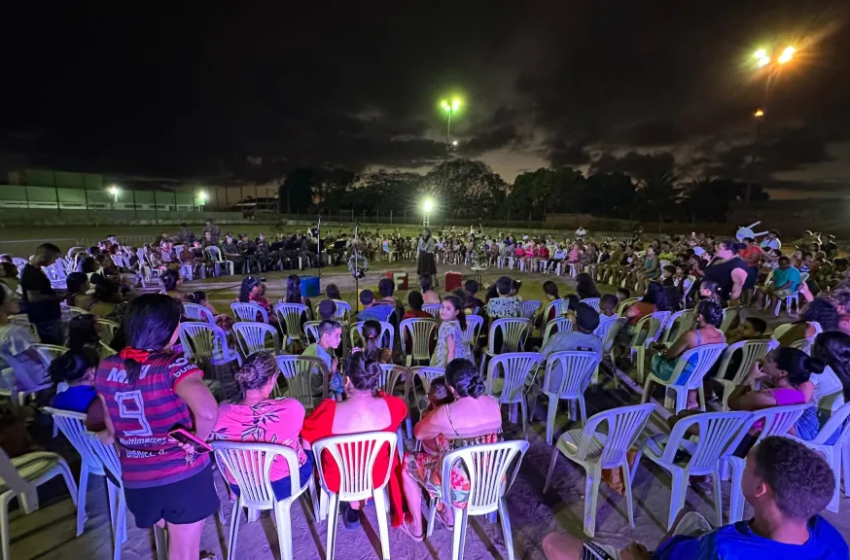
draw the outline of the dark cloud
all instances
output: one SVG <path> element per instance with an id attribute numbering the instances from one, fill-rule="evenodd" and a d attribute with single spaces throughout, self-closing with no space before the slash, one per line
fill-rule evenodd
<path id="1" fill-rule="evenodd" d="M 433 1 L 405 3 L 380 1 L 369 4 L 188 4 L 72 3 L 15 15 L 10 21 L 39 21 L 37 41 L 28 26 L 9 26 L 3 33 L 14 55 L 4 59 L 4 102 L 0 110 L 0 154 L 23 155 L 30 166 L 175 177 L 241 175 L 248 156 L 285 162 L 286 168 L 304 163 L 335 163 L 359 170 L 371 166 L 421 168 L 445 158 L 445 116 L 438 110 L 437 100 L 456 91 L 466 102 L 452 129 L 461 156 L 496 158 L 505 150 L 558 165 L 584 165 L 607 170 L 657 169 L 671 163 L 679 173 L 744 173 L 752 130 L 752 109 L 764 103 L 764 79 L 745 65 L 754 46 L 800 40 L 799 62 L 789 66 L 771 92 L 758 172 L 765 176 L 830 161 L 829 145 L 850 138 L 850 110 L 845 97 L 850 88 L 850 36 L 845 29 L 850 3 L 831 0 L 755 0 L 745 3 L 717 0 L 709 10 L 694 10 L 689 3 L 661 0 L 637 8 L 617 0 L 462 2 Z"/>
<path id="2" fill-rule="evenodd" d="M 590 173 L 601 172 L 620 172 L 628 174 L 640 180 L 647 180 L 660 177 L 666 174 L 675 174 L 676 164 L 675 157 L 669 152 L 650 154 L 640 153 L 632 151 L 618 157 L 608 153 L 604 153 L 590 164 Z"/>

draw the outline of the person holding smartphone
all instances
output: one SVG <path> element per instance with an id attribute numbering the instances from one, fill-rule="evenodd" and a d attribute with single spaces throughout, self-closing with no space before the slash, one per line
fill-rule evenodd
<path id="1" fill-rule="evenodd" d="M 213 396 L 202 380 L 203 372 L 181 355 L 170 350 L 178 337 L 182 307 L 179 301 L 163 294 L 145 294 L 131 302 L 125 321 L 127 347 L 120 352 L 101 361 L 95 377 L 95 386 L 101 406 L 89 411 L 90 420 L 95 423 L 102 413 L 107 430 L 99 435 L 104 442 L 117 442 L 127 505 L 140 528 L 165 525 L 169 531 L 168 556 L 171 560 L 197 560 L 200 556 L 200 543 L 204 520 L 218 510 L 219 500 L 213 481 L 211 459 L 208 453 L 197 453 L 193 442 L 180 443 L 168 434 L 178 425 L 201 442 L 208 439 L 217 420 L 218 406 Z"/>

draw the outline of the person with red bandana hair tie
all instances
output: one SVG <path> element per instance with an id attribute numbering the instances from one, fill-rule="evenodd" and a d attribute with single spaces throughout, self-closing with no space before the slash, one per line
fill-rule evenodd
<path id="1" fill-rule="evenodd" d="M 196 454 L 191 445 L 177 443 L 168 433 L 178 425 L 205 442 L 209 437 L 218 417 L 218 405 L 202 380 L 203 372 L 181 354 L 171 351 L 177 339 L 182 308 L 180 302 L 166 295 L 148 294 L 137 298 L 130 304 L 125 323 L 127 348 L 101 361 L 95 377 L 95 387 L 103 410 L 90 411 L 90 421 L 102 415 L 107 429 L 99 435 L 104 442 L 117 442 L 127 506 L 133 514 L 139 529 L 166 525 L 168 530 L 168 557 L 172 560 L 197 560 L 200 556 L 200 540 L 205 518 L 217 512 L 219 501 L 213 481 L 210 454 Z"/>

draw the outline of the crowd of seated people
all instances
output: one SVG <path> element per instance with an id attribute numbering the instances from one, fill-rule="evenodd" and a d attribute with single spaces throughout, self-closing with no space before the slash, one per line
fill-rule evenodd
<path id="1" fill-rule="evenodd" d="M 112 261 L 112 245 L 80 259 L 80 270 L 67 276 L 67 292 L 55 290 L 42 270 L 60 257 L 58 248 L 42 244 L 21 279 L 21 294 L 32 330 L 9 320 L 19 309 L 15 290 L 0 290 L 0 358 L 29 365 L 34 385 L 46 378 L 65 389 L 52 397 L 52 407 L 88 414 L 91 428 L 101 431 L 103 441 L 127 441 L 139 429 L 121 413 L 126 383 L 133 383 L 142 401 L 166 399 L 179 423 L 202 440 L 278 444 L 296 451 L 300 485 L 314 475 L 320 462 L 330 491 L 340 487 L 340 475 L 329 456 L 313 456 L 312 444 L 327 437 L 375 431 L 395 433 L 409 416 L 409 403 L 385 386 L 383 365 L 397 363 L 410 344 L 397 329 L 403 319 L 437 320 L 427 365 L 444 370 L 444 375 L 431 381 L 425 408 L 413 431 L 418 450 L 396 455 L 382 452 L 374 472 L 391 470 L 388 492 L 392 524 L 416 543 L 425 539 L 422 499 L 442 497 L 442 458 L 459 447 L 497 442 L 505 438 L 498 399 L 488 394 L 480 363 L 489 325 L 497 319 L 523 317 L 522 280 L 503 275 L 486 287 L 471 279 L 455 292 L 440 294 L 425 275 L 402 303 L 388 278 L 359 294 L 360 310 L 344 320 L 337 312 L 343 297 L 333 284 L 316 306 L 302 295 L 299 276 L 288 276 L 284 294 L 269 294 L 261 278 L 249 275 L 242 280 L 237 301 L 260 304 L 274 325 L 274 301 L 306 305 L 308 320 L 316 320 L 318 338 L 296 351 L 322 360 L 327 377 L 312 389 L 317 405 L 310 413 L 295 397 L 273 398 L 285 386 L 272 351 L 253 352 L 232 375 L 240 392 L 219 403 L 203 381 L 208 375 L 175 349 L 186 302 L 204 306 L 226 332 L 234 320 L 212 306 L 204 292 L 185 289 L 181 275 L 182 258 L 151 260 L 160 270 L 161 294 L 143 294 L 126 289 L 125 268 Z M 693 309 L 693 325 L 648 350 L 646 368 L 661 380 L 684 384 L 696 365 L 686 363 L 679 380 L 670 379 L 683 353 L 703 345 L 761 339 L 771 330 L 757 311 L 721 330 L 725 307 L 779 297 L 789 286 L 764 284 L 769 273 L 778 284 L 792 259 L 763 256 L 780 249 L 773 233 L 765 246 L 694 236 L 610 248 L 579 240 L 564 247 L 564 261 L 575 266 L 575 284 L 552 276 L 542 285 L 545 298 L 528 327 L 541 333 L 553 319 L 569 319 L 572 329 L 556 333 L 535 347 L 530 336 L 524 350 L 538 352 L 544 361 L 565 350 L 602 354 L 605 341 L 597 332 L 605 321 L 621 321 L 623 355 L 651 313 Z M 833 480 L 828 464 L 792 441 L 770 438 L 753 447 L 757 433 L 749 440 L 745 496 L 757 511 L 751 531 L 723 527 L 712 530 L 701 518 L 684 517 L 658 547 L 662 558 L 723 557 L 723 552 L 805 544 L 846 555 L 846 546 L 819 513 L 832 496 Z M 810 404 L 788 434 L 809 442 L 850 395 L 849 280 L 833 284 L 798 281 L 801 307 L 775 349 L 753 367 L 727 398 L 731 410 L 752 411 L 789 404 Z M 203 520 L 219 508 L 213 483 L 210 457 L 166 437 L 174 421 L 150 424 L 156 455 L 120 454 L 128 507 L 140 528 L 163 522 L 169 527 L 169 548 L 176 557 L 198 557 Z M 552 534 L 542 544 L 548 558 L 583 558 L 588 549 L 603 558 L 651 558 L 649 551 L 636 544 L 621 552 L 601 544 Z M 261 252 L 227 255 L 234 238 L 208 227 L 201 242 L 184 226 L 178 238 L 185 245 L 223 240 L 223 254 L 243 261 L 244 271 L 270 266 Z M 462 510 L 469 499 L 469 475 L 460 465 L 452 467 L 449 504 Z M 272 490 L 279 499 L 290 496 L 293 475 L 285 461 L 277 460 L 270 473 Z M 98 318 L 122 323 L 110 352 L 104 353 L 97 337 Z M 45 368 L 32 333 L 69 349 Z M 776 468 L 790 457 L 807 473 L 803 484 L 793 488 Z M 340 514 L 347 529 L 358 527 L 367 501 L 344 504 Z M 528 270 L 555 271 L 559 258 L 532 250 Z M 471 345 L 463 338 L 471 315 L 483 317 L 485 327 Z M 456 521 L 445 501 L 438 501 L 437 519 L 448 528 Z M 516 241 L 510 236 L 514 259 L 523 258 L 534 240 Z M 685 411 L 670 420 L 700 412 L 695 394 L 690 394 Z M 817 269 L 818 258 L 807 260 L 803 251 L 794 269 Z M 465 260 L 468 245 L 453 246 L 449 259 Z M 63 308 L 83 309 L 89 313 L 65 322 Z M 397 345 L 388 347 L 381 323 L 390 323 Z M 362 321 L 359 343 L 349 340 L 349 325 Z M 17 383 L 17 371 L 3 371 L 4 384 Z M 224 473 L 232 494 L 240 494 L 234 476 Z M 422 310 L 426 304 L 441 304 L 436 316 Z M 812 339 L 806 350 L 795 347 L 802 339 Z M 540 391 L 538 377 L 528 391 Z M 790 502 L 795 508 L 775 509 Z"/>

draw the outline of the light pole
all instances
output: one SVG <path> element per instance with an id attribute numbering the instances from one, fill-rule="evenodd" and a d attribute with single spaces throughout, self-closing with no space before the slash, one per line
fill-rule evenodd
<path id="1" fill-rule="evenodd" d="M 113 195 L 113 210 L 115 210 L 119 195 L 121 191 L 122 190 L 118 187 L 114 185 L 113 185 L 108 188 L 108 192 L 112 195 Z"/>
<path id="2" fill-rule="evenodd" d="M 207 193 L 204 191 L 198 191 L 197 197 L 198 197 L 199 206 L 199 210 L 203 212 L 203 206 L 205 205 L 207 197 Z"/>
<path id="3" fill-rule="evenodd" d="M 762 48 L 755 51 L 754 56 L 759 70 L 765 70 L 766 76 L 765 91 L 761 106 L 752 114 L 756 121 L 756 126 L 754 142 L 752 148 L 748 171 L 748 179 L 745 194 L 745 203 L 749 203 L 751 199 L 753 176 L 758 147 L 761 137 L 761 130 L 765 119 L 772 86 L 777 79 L 783 66 L 792 60 L 796 52 L 796 48 L 792 46 L 786 46 L 782 51 L 772 55 L 767 50 Z"/>
<path id="4" fill-rule="evenodd" d="M 434 206 L 434 202 L 431 198 L 427 198 L 422 201 L 423 221 L 423 227 L 430 227 L 430 214 L 433 210 Z"/>
<path id="5" fill-rule="evenodd" d="M 447 117 L 446 149 L 448 153 L 452 145 L 457 146 L 456 142 L 452 143 L 450 137 L 451 124 L 453 116 L 458 112 L 463 102 L 459 98 L 455 97 L 450 101 L 444 98 L 441 102 L 442 109 L 447 113 Z"/>

